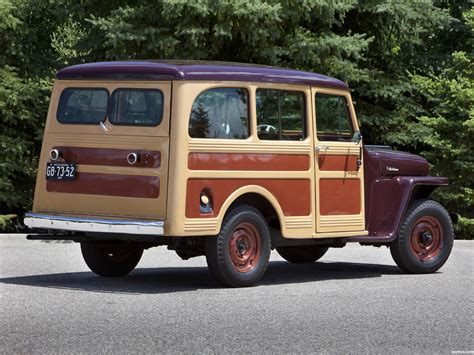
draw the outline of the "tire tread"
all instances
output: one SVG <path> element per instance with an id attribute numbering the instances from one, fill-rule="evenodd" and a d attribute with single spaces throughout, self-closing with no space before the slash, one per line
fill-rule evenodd
<path id="1" fill-rule="evenodd" d="M 253 286 L 263 275 L 267 267 L 270 254 L 270 234 L 268 226 L 264 218 L 258 210 L 251 206 L 243 205 L 232 210 L 225 218 L 219 235 L 215 237 L 210 237 L 207 239 L 206 254 L 206 258 L 210 272 L 217 281 L 221 284 L 228 287 L 244 287 Z M 250 280 L 239 279 L 233 276 L 229 270 L 229 266 L 226 257 L 226 251 L 227 245 L 225 237 L 228 233 L 232 232 L 230 229 L 237 218 L 241 218 L 242 214 L 247 214 L 252 212 L 252 218 L 256 218 L 263 231 L 260 237 L 267 239 L 262 242 L 262 249 L 264 265 L 260 267 L 257 274 Z M 268 244 L 268 248 L 263 248 L 264 244 Z"/>
<path id="2" fill-rule="evenodd" d="M 91 271 L 102 277 L 120 277 L 129 274 L 136 266 L 140 260 L 143 253 L 143 248 L 133 248 L 129 257 L 124 261 L 119 263 L 111 261 L 105 257 L 103 252 L 96 243 L 88 242 L 81 242 L 81 249 L 84 260 Z"/>
<path id="3" fill-rule="evenodd" d="M 443 206 L 434 200 L 422 199 L 417 199 L 411 204 L 400 227 L 398 237 L 391 243 L 390 248 L 391 254 L 396 264 L 404 271 L 408 273 L 430 273 L 434 272 L 443 266 L 447 259 L 452 249 L 453 243 L 454 231 L 452 221 L 449 214 Z M 414 262 L 407 250 L 407 246 L 410 242 L 409 238 L 411 237 L 411 224 L 417 215 L 425 209 L 433 209 L 442 214 L 444 221 L 439 221 L 442 223 L 444 239 L 443 242 L 445 248 L 444 252 L 447 256 L 439 262 L 429 267 L 427 267 L 419 263 Z M 448 224 L 444 226 L 443 222 Z M 445 235 L 447 231 L 448 235 Z"/>

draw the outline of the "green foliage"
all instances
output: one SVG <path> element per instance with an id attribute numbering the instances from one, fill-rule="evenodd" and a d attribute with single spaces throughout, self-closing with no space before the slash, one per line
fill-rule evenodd
<path id="1" fill-rule="evenodd" d="M 91 49 L 80 48 L 79 45 L 84 37 L 85 39 L 89 34 L 87 29 L 79 23 L 75 21 L 71 17 L 66 21 L 58 26 L 51 36 L 51 45 L 57 54 L 58 56 L 58 61 L 62 64 L 69 65 L 73 62 L 90 54 Z"/>
<path id="2" fill-rule="evenodd" d="M 1 126 L 0 137 L 0 145 L 2 152 L 0 156 L 0 212 L 14 211 L 28 208 L 31 204 L 32 182 L 35 177 L 37 149 L 34 143 L 38 141 L 42 125 L 35 112 L 44 109 L 41 97 L 41 90 L 34 78 L 20 78 L 19 69 L 9 65 L 14 62 L 14 58 L 22 55 L 23 50 L 20 46 L 24 22 L 15 14 L 16 8 L 8 1 L 0 0 L 0 47 L 5 48 L 0 55 L 0 122 Z"/>
<path id="3" fill-rule="evenodd" d="M 78 24 L 81 20 L 71 19 L 68 4 L 59 1 L 54 3 L 44 0 L 34 1 L 24 0 L 20 1 L 0 0 L 0 147 L 2 151 L 0 158 L 0 214 L 11 212 L 22 214 L 31 208 L 38 156 L 40 151 L 43 128 L 49 101 L 50 91 L 56 70 L 63 64 L 75 64 L 90 52 L 82 46 L 86 36 L 92 34 L 82 17 L 82 25 Z M 87 11 L 87 17 L 91 12 L 92 2 Z M 71 8 L 77 9 L 77 5 L 71 5 Z M 2 224 L 5 229 L 8 224 Z"/>
<path id="4" fill-rule="evenodd" d="M 437 190 L 437 195 L 448 209 L 461 213 L 464 217 L 459 225 L 459 232 L 464 235 L 473 237 L 474 233 L 474 106 L 474 61 L 462 52 L 455 52 L 453 56 L 452 66 L 446 68 L 438 75 L 427 76 L 413 75 L 412 80 L 417 89 L 418 101 L 423 103 L 423 107 L 419 111 L 417 118 L 418 122 L 412 126 L 414 134 L 422 145 L 422 153 L 432 164 L 432 174 L 449 177 L 450 181 L 449 187 Z"/>
<path id="5" fill-rule="evenodd" d="M 43 124 L 35 110 L 42 110 L 47 95 L 41 96 L 41 89 L 35 81 L 27 79 L 21 79 L 12 67 L 6 66 L 0 70 L 0 120 L 2 129 L 0 133 L 0 147 L 2 151 L 0 158 L 0 206 L 7 211 L 13 211 L 17 208 L 29 208 L 32 192 L 32 182 L 35 177 L 37 158 L 39 151 L 38 146 L 34 143 L 39 141 L 41 137 L 41 128 Z"/>
<path id="6" fill-rule="evenodd" d="M 0 215 L 0 231 L 3 230 L 8 230 L 11 225 L 13 219 L 18 216 L 11 214 L 9 215 Z"/>
<path id="7" fill-rule="evenodd" d="M 175 0 L 130 2 L 121 0 L 90 1 L 54 0 L 0 0 L 0 144 L 4 152 L 0 157 L 0 213 L 13 212 L 20 214 L 30 208 L 37 159 L 49 94 L 55 71 L 62 66 L 91 61 L 123 59 L 192 59 L 236 61 L 283 66 L 313 71 L 337 77 L 350 84 L 366 143 L 387 143 L 397 148 L 424 154 L 432 164 L 432 173 L 450 177 L 451 184 L 449 188 L 439 190 L 436 196 L 449 208 L 463 215 L 458 233 L 461 237 L 472 237 L 473 184 L 472 177 L 473 105 L 472 100 L 473 12 L 469 0 L 333 0 L 259 0 L 253 1 L 237 0 Z"/>
<path id="8" fill-rule="evenodd" d="M 218 2 L 202 1 L 190 2 L 184 1 L 142 2 L 140 6 L 126 6 L 113 11 L 110 16 L 100 18 L 92 17 L 92 23 L 100 28 L 106 36 L 107 57 L 111 59 L 136 58 L 160 58 L 211 59 L 260 63 L 310 69 L 316 68 L 329 74 L 340 74 L 346 79 L 356 79 L 362 75 L 354 62 L 362 58 L 362 52 L 367 49 L 369 41 L 364 34 L 339 34 L 331 31 L 331 27 L 340 27 L 345 14 L 356 6 L 356 1 L 341 1 L 334 3 L 319 1 L 306 1 L 302 4 L 294 1 L 256 1 L 252 2 L 227 0 Z"/>

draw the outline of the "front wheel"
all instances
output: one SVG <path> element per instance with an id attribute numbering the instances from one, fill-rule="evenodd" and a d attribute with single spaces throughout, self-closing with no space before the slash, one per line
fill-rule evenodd
<path id="1" fill-rule="evenodd" d="M 391 244 L 390 249 L 393 259 L 400 268 L 406 272 L 411 273 L 432 273 L 438 270 L 447 260 L 450 254 L 453 244 L 454 234 L 452 222 L 448 212 L 437 202 L 430 200 L 418 200 L 413 203 L 406 216 L 401 226 L 398 237 Z"/>
<path id="2" fill-rule="evenodd" d="M 269 260 L 271 248 L 271 243 L 269 230 L 266 222 L 262 215 L 255 208 L 248 206 L 241 206 L 231 211 L 229 215 L 225 218 L 221 231 L 217 237 L 208 237 L 206 243 L 206 258 L 209 269 L 216 280 L 224 286 L 233 287 L 243 287 L 252 286 L 260 280 L 266 270 Z"/>
<path id="3" fill-rule="evenodd" d="M 83 257 L 86 263 L 91 270 L 98 275 L 105 277 L 115 277 L 124 276 L 131 272 L 137 265 L 143 253 L 143 248 L 127 244 L 83 242 L 81 244 L 81 249 Z"/>

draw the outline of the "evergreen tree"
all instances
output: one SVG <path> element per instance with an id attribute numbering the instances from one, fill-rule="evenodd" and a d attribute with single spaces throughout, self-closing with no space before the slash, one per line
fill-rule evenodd
<path id="1" fill-rule="evenodd" d="M 192 137 L 197 138 L 203 138 L 208 137 L 210 130 L 210 124 L 209 119 L 210 121 L 209 115 L 202 103 L 199 103 L 196 107 L 192 109 L 191 116 L 189 124 L 189 129 L 192 133 Z"/>
<path id="2" fill-rule="evenodd" d="M 451 187 L 439 190 L 436 197 L 463 216 L 457 235 L 467 238 L 473 235 L 472 158 L 472 13 L 470 0 L 347 0 L 325 1 L 318 0 L 244 1 L 227 0 L 159 1 L 146 0 L 136 3 L 119 0 L 90 1 L 48 0 L 0 0 L 0 143 L 4 153 L 0 157 L 0 214 L 21 213 L 30 208 L 43 125 L 55 71 L 66 65 L 103 60 L 128 59 L 208 59 L 266 64 L 315 71 L 342 79 L 350 85 L 366 143 L 387 143 L 396 148 L 424 154 L 432 165 L 432 173 L 447 176 L 451 179 Z"/>

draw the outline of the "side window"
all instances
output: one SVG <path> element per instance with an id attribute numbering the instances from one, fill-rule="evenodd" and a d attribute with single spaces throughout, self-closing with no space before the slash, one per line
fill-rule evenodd
<path id="1" fill-rule="evenodd" d="M 163 114 L 163 94 L 160 90 L 138 89 L 116 89 L 113 93 L 111 99 L 111 106 L 109 116 L 109 121 L 115 125 L 151 126 L 156 126 L 161 123 Z"/>
<path id="2" fill-rule="evenodd" d="M 108 93 L 106 89 L 98 88 L 67 88 L 62 91 L 59 101 L 57 112 L 57 119 L 60 123 L 69 124 L 97 124 L 100 122 L 105 120 L 107 111 L 108 99 Z"/>
<path id="3" fill-rule="evenodd" d="M 351 118 L 347 100 L 344 96 L 332 95 L 330 94 L 316 93 L 316 116 L 317 138 L 321 141 L 351 141 L 353 130 Z"/>
<path id="4" fill-rule="evenodd" d="M 302 140 L 306 137 L 305 116 L 305 95 L 303 92 L 282 90 L 266 89 L 257 89 L 256 94 L 257 130 L 258 138 L 262 140 Z"/>
<path id="5" fill-rule="evenodd" d="M 190 116 L 188 131 L 191 138 L 209 138 L 232 139 L 246 139 L 249 135 L 248 90 L 240 88 L 213 88 L 205 91 L 198 95 L 193 104 Z"/>

